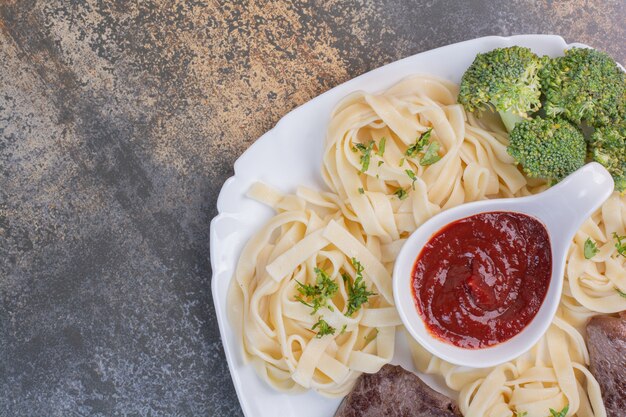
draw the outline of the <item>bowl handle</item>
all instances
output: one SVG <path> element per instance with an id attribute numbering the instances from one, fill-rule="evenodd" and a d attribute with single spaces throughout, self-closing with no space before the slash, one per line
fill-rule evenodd
<path id="1" fill-rule="evenodd" d="M 551 236 L 564 243 L 564 250 L 568 248 L 573 237 L 584 221 L 594 213 L 611 194 L 614 189 L 614 182 L 609 172 L 599 163 L 591 162 L 571 174 L 559 183 L 548 190 L 538 195 L 540 206 L 554 208 L 542 212 L 541 218 L 545 223 Z"/>

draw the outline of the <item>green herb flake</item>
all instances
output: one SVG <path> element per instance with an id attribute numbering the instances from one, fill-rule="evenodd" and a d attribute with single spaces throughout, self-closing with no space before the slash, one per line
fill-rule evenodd
<path id="1" fill-rule="evenodd" d="M 386 143 L 386 138 L 384 137 L 382 138 L 381 138 L 378 145 L 378 149 L 376 153 L 378 156 L 383 157 L 384 155 Z"/>
<path id="2" fill-rule="evenodd" d="M 368 170 L 370 162 L 371 157 L 371 153 L 373 149 L 375 143 L 372 139 L 367 146 L 361 143 L 355 143 L 354 145 L 358 151 L 362 154 L 360 158 L 361 168 L 360 172 L 364 173 Z"/>
<path id="3" fill-rule="evenodd" d="M 404 171 L 406 172 L 406 173 L 412 181 L 412 189 L 415 190 L 415 183 L 417 180 L 417 178 L 415 172 L 409 169 L 408 169 Z"/>
<path id="4" fill-rule="evenodd" d="M 364 189 L 362 188 L 358 188 L 359 195 L 360 194 L 364 194 Z"/>
<path id="5" fill-rule="evenodd" d="M 345 333 L 347 326 L 347 324 L 344 324 L 341 329 L 341 330 L 339 334 L 341 335 Z"/>
<path id="6" fill-rule="evenodd" d="M 599 250 L 596 244 L 591 238 L 587 238 L 584 244 L 584 255 L 585 259 L 590 259 L 594 257 L 599 251 Z"/>
<path id="7" fill-rule="evenodd" d="M 404 165 L 405 159 L 404 157 L 400 159 L 398 166 L 401 167 Z"/>
<path id="8" fill-rule="evenodd" d="M 553 409 L 550 408 L 551 417 L 566 417 L 567 414 L 569 410 L 569 404 L 562 409 L 562 410 L 558 412 Z"/>
<path id="9" fill-rule="evenodd" d="M 433 164 L 441 159 L 438 153 L 440 146 L 439 142 L 433 141 L 435 142 L 431 142 L 420 161 L 420 165 L 425 166 Z"/>
<path id="10" fill-rule="evenodd" d="M 380 167 L 383 163 L 384 165 L 384 160 L 383 162 L 382 160 L 378 162 L 378 167 Z"/>
<path id="11" fill-rule="evenodd" d="M 305 285 L 296 280 L 297 286 L 297 291 L 301 294 L 294 299 L 313 309 L 311 314 L 315 314 L 321 307 L 328 307 L 330 311 L 334 311 L 332 306 L 328 305 L 328 299 L 335 295 L 338 289 L 338 284 L 330 278 L 330 276 L 324 271 L 318 268 L 315 268 L 316 278 L 316 285 Z"/>
<path id="12" fill-rule="evenodd" d="M 626 293 L 622 292 L 621 290 L 616 288 L 616 290 L 620 296 L 626 298 Z"/>
<path id="13" fill-rule="evenodd" d="M 619 255 L 626 257 L 626 236 L 621 236 L 614 232 L 613 234 L 613 238 L 617 241 L 615 245 L 615 249 L 616 248 Z"/>
<path id="14" fill-rule="evenodd" d="M 414 144 L 407 149 L 405 153 L 406 157 L 415 157 L 420 152 L 421 152 L 428 142 L 428 140 L 431 136 L 432 128 L 430 128 L 419 137 Z"/>
<path id="15" fill-rule="evenodd" d="M 399 200 L 403 200 L 407 198 L 408 196 L 408 194 L 406 190 L 402 188 L 398 188 L 394 193 Z"/>
<path id="16" fill-rule="evenodd" d="M 367 344 L 374 340 L 377 336 L 379 332 L 378 329 L 374 329 L 374 330 L 364 337 L 366 344 Z"/>
<path id="17" fill-rule="evenodd" d="M 515 411 L 515 417 L 526 417 L 528 413 L 526 412 L 528 411 L 519 412 L 521 411 Z"/>
<path id="18" fill-rule="evenodd" d="M 318 322 L 315 323 L 311 329 L 312 330 L 319 329 L 315 337 L 318 338 L 322 338 L 323 336 L 330 335 L 334 335 L 336 330 L 335 328 L 329 325 L 326 321 L 321 318 L 319 318 Z"/>
<path id="19" fill-rule="evenodd" d="M 356 277 L 353 283 L 348 274 L 343 273 L 342 276 L 343 280 L 346 285 L 348 294 L 347 309 L 344 316 L 350 317 L 361 308 L 362 305 L 368 302 L 370 296 L 377 295 L 374 292 L 367 290 L 366 284 L 363 280 L 363 274 L 364 268 L 356 258 L 352 258 L 351 262 L 356 272 Z"/>

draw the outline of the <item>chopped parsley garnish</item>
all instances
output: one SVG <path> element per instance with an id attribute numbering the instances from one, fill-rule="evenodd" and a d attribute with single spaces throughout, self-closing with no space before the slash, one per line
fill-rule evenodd
<path id="1" fill-rule="evenodd" d="M 398 188 L 394 193 L 399 200 L 403 200 L 407 198 L 408 196 L 408 194 L 406 190 L 402 188 Z"/>
<path id="2" fill-rule="evenodd" d="M 381 138 L 378 145 L 378 149 L 376 153 L 378 156 L 383 157 L 384 155 L 386 142 L 386 138 L 384 137 L 382 138 Z"/>
<path id="3" fill-rule="evenodd" d="M 404 157 L 400 159 L 399 164 L 399 165 L 397 166 L 402 167 L 405 161 L 405 158 Z"/>
<path id="4" fill-rule="evenodd" d="M 345 333 L 347 326 L 347 324 L 344 324 L 341 329 L 340 334 L 340 335 Z"/>
<path id="5" fill-rule="evenodd" d="M 406 172 L 406 173 L 412 181 L 412 189 L 415 190 L 415 183 L 417 180 L 417 178 L 415 172 L 409 169 L 408 169 L 404 171 Z"/>
<path id="6" fill-rule="evenodd" d="M 384 165 L 384 161 L 380 160 L 382 161 L 378 161 L 378 166 L 380 167 L 383 163 Z"/>
<path id="7" fill-rule="evenodd" d="M 625 293 L 620 290 L 616 288 L 616 290 L 619 294 L 622 297 L 626 298 L 626 293 Z"/>
<path id="8" fill-rule="evenodd" d="M 435 142 L 431 142 L 420 161 L 420 165 L 425 166 L 433 164 L 441 159 L 438 153 L 440 146 L 439 142 L 433 141 Z"/>
<path id="9" fill-rule="evenodd" d="M 358 188 L 359 195 L 360 194 L 364 194 L 364 189 L 362 188 Z"/>
<path id="10" fill-rule="evenodd" d="M 621 236 L 614 232 L 613 237 L 617 242 L 615 246 L 619 255 L 626 257 L 626 236 Z"/>
<path id="11" fill-rule="evenodd" d="M 316 285 L 305 285 L 296 280 L 297 286 L 297 290 L 301 295 L 295 297 L 296 300 L 313 309 L 311 314 L 315 314 L 321 307 L 328 307 L 330 311 L 334 311 L 331 305 L 327 304 L 328 299 L 332 297 L 338 290 L 338 284 L 332 280 L 326 272 L 316 267 L 315 271 L 317 279 Z"/>
<path id="12" fill-rule="evenodd" d="M 404 156 L 413 158 L 422 152 L 424 153 L 420 161 L 420 165 L 425 166 L 430 165 L 440 160 L 441 158 L 438 154 L 440 147 L 439 142 L 435 141 L 428 143 L 432 132 L 432 128 L 430 128 L 419 137 L 414 144 L 407 149 Z M 400 167 L 405 162 L 403 158 L 400 163 Z"/>
<path id="13" fill-rule="evenodd" d="M 318 322 L 317 322 L 312 326 L 311 330 L 315 330 L 317 328 L 319 329 L 315 337 L 317 338 L 321 338 L 326 335 L 332 335 L 335 333 L 336 329 L 328 324 L 326 321 L 321 318 L 319 318 Z"/>
<path id="14" fill-rule="evenodd" d="M 558 412 L 551 408 L 550 409 L 551 417 L 566 417 L 567 414 L 569 409 L 569 404 L 562 409 L 562 410 Z"/>
<path id="15" fill-rule="evenodd" d="M 599 251 L 597 245 L 591 238 L 587 238 L 584 244 L 584 255 L 585 259 L 590 259 L 594 257 Z"/>
<path id="16" fill-rule="evenodd" d="M 363 280 L 363 272 L 364 268 L 356 258 L 352 258 L 351 262 L 356 272 L 356 279 L 352 282 L 349 275 L 344 273 L 342 276 L 343 280 L 347 287 L 348 298 L 347 305 L 347 310 L 344 314 L 349 317 L 354 313 L 358 311 L 364 303 L 367 303 L 370 296 L 376 295 L 374 292 L 367 290 L 366 284 Z"/>
<path id="17" fill-rule="evenodd" d="M 364 338 L 366 342 L 366 344 L 374 340 L 377 336 L 379 331 L 377 330 L 379 329 L 373 329 L 375 330 L 371 332 L 366 336 Z"/>
<path id="18" fill-rule="evenodd" d="M 414 144 L 407 149 L 405 153 L 406 157 L 415 157 L 420 152 L 421 152 L 428 142 L 429 137 L 431 136 L 432 128 L 430 128 L 419 137 Z"/>
<path id="19" fill-rule="evenodd" d="M 370 162 L 371 154 L 374 145 L 374 141 L 372 139 L 367 146 L 361 143 L 355 143 L 354 147 L 362 154 L 360 158 L 361 168 L 361 172 L 364 173 L 368 170 Z"/>
<path id="20" fill-rule="evenodd" d="M 521 412 L 519 411 L 515 411 L 515 417 L 526 417 L 528 413 L 525 411 Z"/>

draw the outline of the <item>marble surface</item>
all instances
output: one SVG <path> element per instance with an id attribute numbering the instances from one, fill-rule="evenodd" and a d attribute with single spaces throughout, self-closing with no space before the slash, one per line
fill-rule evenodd
<path id="1" fill-rule="evenodd" d="M 224 358 L 210 292 L 209 221 L 216 214 L 215 201 L 223 181 L 232 174 L 233 161 L 285 113 L 335 85 L 378 66 L 421 51 L 478 36 L 524 33 L 554 33 L 604 49 L 622 62 L 626 62 L 624 1 L 551 1 L 337 1 L 110 1 L 6 0 L 0 3 L 0 416 L 237 416 L 241 413 Z"/>

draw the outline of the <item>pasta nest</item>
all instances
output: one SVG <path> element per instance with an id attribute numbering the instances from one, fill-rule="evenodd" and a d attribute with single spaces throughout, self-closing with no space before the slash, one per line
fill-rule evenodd
<path id="1" fill-rule="evenodd" d="M 327 396 L 343 396 L 350 390 L 356 378 L 363 372 L 374 373 L 391 360 L 394 351 L 396 326 L 401 322 L 394 306 L 391 285 L 392 258 L 387 247 L 382 246 L 378 238 L 367 235 L 359 224 L 343 217 L 337 196 L 301 188 L 296 195 L 283 195 L 262 184 L 256 184 L 250 191 L 251 196 L 275 208 L 277 214 L 252 237 L 242 252 L 230 292 L 230 304 L 242 307 L 234 311 L 232 320 L 240 326 L 246 355 L 262 377 L 275 387 L 282 390 L 313 389 Z M 314 309 L 297 289 L 303 285 L 315 286 L 320 275 L 320 270 L 338 287 L 320 308 Z M 350 285 L 357 281 L 357 275 L 361 276 L 360 281 L 372 295 L 357 311 L 347 314 Z M 332 332 L 321 337 L 314 325 L 322 319 Z M 361 272 L 355 269 L 355 261 L 362 267 Z"/>

